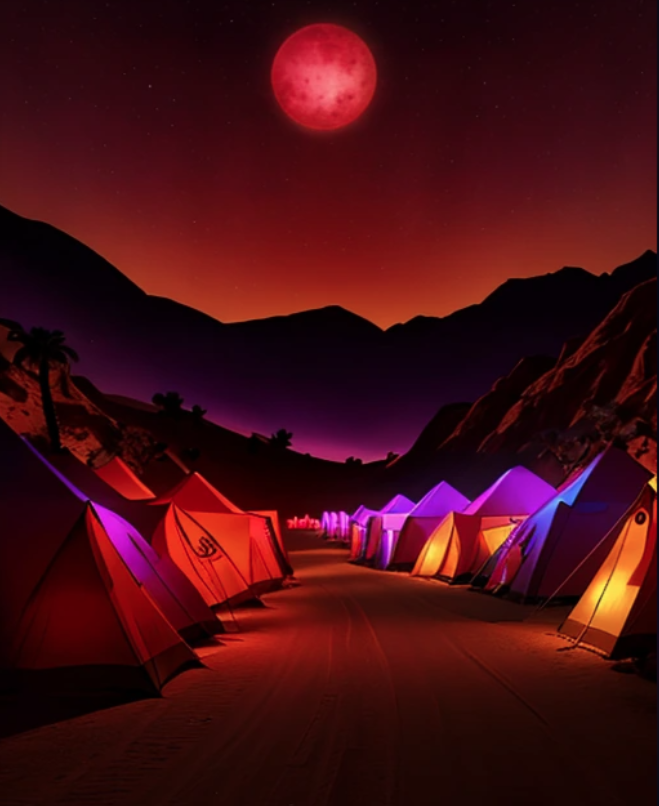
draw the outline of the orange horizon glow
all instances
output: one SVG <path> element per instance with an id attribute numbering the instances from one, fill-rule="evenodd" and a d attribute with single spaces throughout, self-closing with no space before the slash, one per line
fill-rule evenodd
<path id="1" fill-rule="evenodd" d="M 366 42 L 377 66 L 378 87 L 365 113 L 341 130 L 321 133 L 305 129 L 284 115 L 272 91 L 270 71 L 279 48 L 295 31 L 318 22 L 305 2 L 292 2 L 286 14 L 275 3 L 257 11 L 244 2 L 198 3 L 184 9 L 163 7 L 157 18 L 125 0 L 99 11 L 96 4 L 72 0 L 66 14 L 54 4 L 38 7 L 42 25 L 33 24 L 34 0 L 12 7 L 9 25 L 0 30 L 0 59 L 4 64 L 1 204 L 23 216 L 46 221 L 91 247 L 148 293 L 171 298 L 228 323 L 339 305 L 384 328 L 420 315 L 440 317 L 481 301 L 506 280 L 548 274 L 570 264 L 601 275 L 657 246 L 656 4 L 636 10 L 621 3 L 604 5 L 595 18 L 586 6 L 570 8 L 570 23 L 552 6 L 496 3 L 482 20 L 463 4 L 434 10 L 433 4 L 378 5 L 377 13 L 337 0 L 327 22 L 343 25 Z"/>
<path id="2" fill-rule="evenodd" d="M 597 275 L 607 273 L 657 247 L 655 212 L 649 203 L 647 221 L 637 221 L 622 233 L 608 227 L 610 238 L 596 245 L 574 232 L 538 248 L 537 244 L 512 243 L 503 232 L 462 249 L 460 245 L 447 243 L 437 248 L 437 257 L 419 255 L 418 259 L 392 255 L 385 261 L 380 248 L 374 248 L 371 258 L 362 252 L 357 265 L 334 271 L 330 258 L 313 261 L 318 273 L 305 277 L 303 258 L 285 260 L 274 258 L 267 248 L 258 258 L 266 268 L 257 273 L 251 259 L 252 275 L 259 278 L 243 286 L 231 286 L 233 280 L 213 271 L 213 265 L 223 265 L 231 276 L 247 261 L 236 256 L 217 257 L 218 248 L 212 243 L 189 245 L 182 236 L 167 235 L 164 242 L 150 242 L 149 228 L 136 232 L 135 224 L 118 218 L 112 233 L 105 229 L 111 210 L 95 219 L 93 211 L 78 211 L 64 201 L 55 209 L 42 199 L 36 200 L 17 189 L 15 203 L 3 200 L 9 209 L 31 219 L 45 221 L 84 243 L 113 265 L 148 294 L 170 298 L 227 323 L 285 315 L 337 304 L 385 329 L 420 315 L 440 317 L 482 301 L 506 280 L 554 273 L 566 266 L 577 266 Z M 292 274 L 295 289 L 282 289 L 280 277 Z M 433 278 L 433 266 L 442 265 L 445 271 Z M 410 276 L 410 262 L 416 271 Z"/>

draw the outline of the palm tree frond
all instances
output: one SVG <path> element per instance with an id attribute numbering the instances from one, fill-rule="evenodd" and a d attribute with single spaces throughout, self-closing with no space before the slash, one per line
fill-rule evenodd
<path id="1" fill-rule="evenodd" d="M 59 349 L 62 353 L 70 359 L 76 362 L 79 361 L 79 356 L 77 352 L 72 348 L 67 345 L 60 345 Z"/>

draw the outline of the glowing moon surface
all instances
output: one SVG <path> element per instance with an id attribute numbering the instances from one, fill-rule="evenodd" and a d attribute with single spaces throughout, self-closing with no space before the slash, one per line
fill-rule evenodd
<path id="1" fill-rule="evenodd" d="M 376 87 L 377 73 L 375 61 L 368 47 L 361 38 L 348 29 L 334 24 L 314 24 L 298 30 L 284 42 L 277 53 L 272 66 L 271 79 L 275 97 L 286 114 L 300 125 L 317 130 L 329 130 L 341 128 L 360 117 L 370 103 Z"/>

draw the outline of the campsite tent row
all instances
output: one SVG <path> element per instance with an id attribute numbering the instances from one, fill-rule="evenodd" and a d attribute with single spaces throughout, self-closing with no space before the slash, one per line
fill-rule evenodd
<path id="1" fill-rule="evenodd" d="M 53 689 L 134 690 L 154 694 L 176 673 L 199 662 L 188 642 L 224 632 L 224 626 L 212 608 L 256 598 L 261 592 L 279 587 L 290 570 L 279 539 L 275 513 L 243 513 L 196 473 L 185 478 L 169 495 L 158 498 L 145 488 L 150 498 L 127 500 L 71 454 L 57 455 L 49 462 L 0 420 L 0 613 L 0 677 L 3 684 L 23 686 L 37 680 L 40 687 Z M 137 490 L 140 483 L 129 468 L 115 462 L 115 470 Z"/>
<path id="2" fill-rule="evenodd" d="M 521 466 L 510 470 L 471 503 L 443 481 L 410 510 L 401 528 L 382 529 L 383 514 L 360 508 L 351 519 L 351 559 L 379 568 L 410 569 L 413 576 L 438 578 L 451 583 L 472 581 L 472 587 L 527 602 L 559 597 L 580 602 L 562 628 L 563 633 L 607 651 L 624 652 L 641 641 L 647 644 L 656 641 L 656 584 L 652 554 L 656 549 L 656 479 L 624 451 L 608 447 L 583 470 L 556 490 Z M 576 629 L 597 601 L 597 620 L 608 625 L 611 632 L 592 626 Z M 611 636 L 623 629 L 623 614 L 628 612 L 636 625 L 624 643 Z M 617 555 L 626 557 L 625 563 L 614 560 Z M 456 504 L 446 513 L 451 497 Z"/>
<path id="3" fill-rule="evenodd" d="M 350 517 L 345 511 L 324 511 L 321 516 L 320 527 L 322 536 L 331 540 L 346 541 L 349 539 Z"/>

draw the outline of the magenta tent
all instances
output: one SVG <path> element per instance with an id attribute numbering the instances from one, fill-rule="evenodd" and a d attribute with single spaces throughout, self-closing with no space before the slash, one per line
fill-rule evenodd
<path id="1" fill-rule="evenodd" d="M 581 595 L 601 564 L 609 546 L 604 539 L 609 533 L 614 540 L 613 528 L 646 486 L 652 475 L 625 452 L 610 446 L 597 457 L 563 489 L 511 534 L 498 551 L 479 572 L 473 584 L 488 591 L 504 594 L 521 601 L 533 601 L 552 597 L 558 592 L 561 598 L 573 598 Z"/>
<path id="2" fill-rule="evenodd" d="M 526 468 L 518 465 L 505 473 L 461 512 L 450 512 L 435 529 L 424 546 L 412 571 L 412 575 L 438 578 L 451 582 L 468 581 L 501 544 L 520 521 L 526 518 L 553 497 L 555 489 Z"/>
<path id="3" fill-rule="evenodd" d="M 428 538 L 450 511 L 461 512 L 470 504 L 470 500 L 444 480 L 430 490 L 409 513 L 396 540 L 391 557 L 390 566 L 402 570 L 411 570 Z"/>
<path id="4" fill-rule="evenodd" d="M 366 562 L 374 561 L 384 533 L 386 529 L 399 527 L 407 514 L 413 509 L 415 502 L 403 495 L 397 494 L 383 508 L 368 519 L 366 530 L 362 560 Z M 389 540 L 389 534 L 385 539 Z"/>

